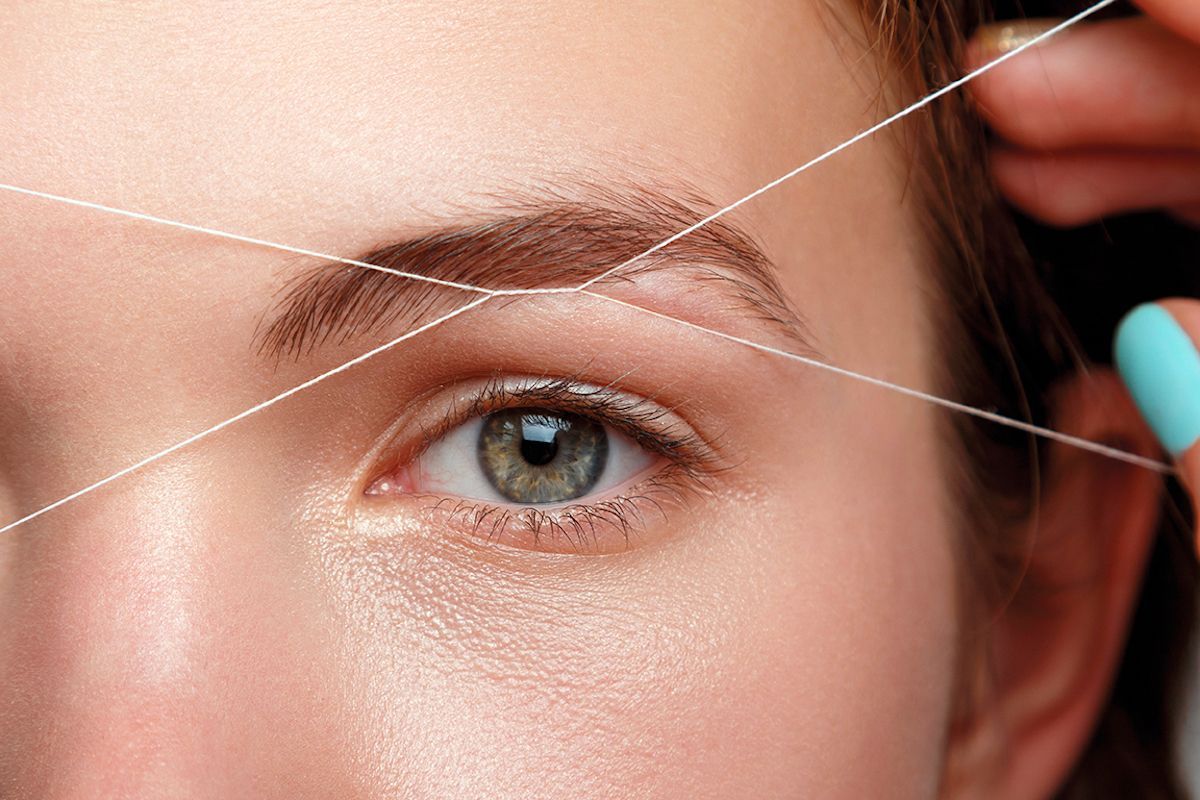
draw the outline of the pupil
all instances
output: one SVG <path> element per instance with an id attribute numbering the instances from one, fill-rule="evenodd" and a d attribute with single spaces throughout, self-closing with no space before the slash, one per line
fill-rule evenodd
<path id="1" fill-rule="evenodd" d="M 526 417 L 521 420 L 521 431 L 520 452 L 525 461 L 534 466 L 543 466 L 551 462 L 558 453 L 558 435 L 560 431 L 559 427 L 551 424 L 548 419 L 535 417 Z"/>

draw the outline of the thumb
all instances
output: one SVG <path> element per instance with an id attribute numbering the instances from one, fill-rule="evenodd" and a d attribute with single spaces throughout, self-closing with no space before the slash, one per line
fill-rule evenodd
<path id="1" fill-rule="evenodd" d="M 1171 299 L 1139 306 L 1127 314 L 1118 327 L 1115 339 L 1114 350 L 1117 367 L 1141 412 L 1166 450 L 1176 459 L 1182 480 L 1189 491 L 1194 509 L 1200 510 L 1200 383 L 1200 300 Z"/>

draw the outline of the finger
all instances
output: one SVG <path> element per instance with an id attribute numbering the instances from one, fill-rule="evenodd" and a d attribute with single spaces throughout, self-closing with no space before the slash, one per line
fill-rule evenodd
<path id="1" fill-rule="evenodd" d="M 1121 321 L 1116 334 L 1114 348 L 1118 369 L 1140 410 L 1166 450 L 1177 460 L 1181 478 L 1192 494 L 1193 507 L 1200 509 L 1196 494 L 1200 488 L 1200 393 L 1200 301 L 1176 299 L 1138 306 Z"/>
<path id="2" fill-rule="evenodd" d="M 1037 149 L 1060 149 L 1091 146 L 1168 147 L 1200 150 L 1200 47 L 1143 17 L 1081 25 L 992 69 L 971 84 L 981 111 L 999 135 L 1015 144 Z M 1011 49 L 1012 42 L 999 43 L 991 26 L 978 34 L 968 51 L 970 59 L 978 65 L 995 57 L 995 47 Z"/>
<path id="3" fill-rule="evenodd" d="M 1200 152 L 1085 152 L 1039 153 L 998 147 L 992 154 L 992 170 L 998 187 L 1011 202 L 1026 213 L 1052 225 L 1074 226 L 1116 213 L 1157 208 L 1179 209 L 1184 213 L 1189 206 L 1200 205 Z"/>
<path id="4" fill-rule="evenodd" d="M 1192 0 L 1136 0 L 1137 4 L 1150 16 L 1168 28 L 1200 45 L 1200 4 Z"/>

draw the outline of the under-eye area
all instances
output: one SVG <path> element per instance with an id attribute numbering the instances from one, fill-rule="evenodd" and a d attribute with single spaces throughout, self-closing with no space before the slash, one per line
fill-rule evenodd
<path id="1" fill-rule="evenodd" d="M 416 512 L 429 521 L 451 526 L 494 543 L 539 551 L 596 554 L 625 551 L 646 540 L 656 523 L 666 522 L 673 509 L 704 496 L 719 470 L 719 453 L 673 409 L 656 400 L 629 393 L 613 384 L 597 385 L 575 378 L 494 377 L 448 388 L 426 405 L 441 414 L 433 422 L 404 427 L 383 450 L 362 493 L 377 511 L 395 503 L 398 513 Z"/>

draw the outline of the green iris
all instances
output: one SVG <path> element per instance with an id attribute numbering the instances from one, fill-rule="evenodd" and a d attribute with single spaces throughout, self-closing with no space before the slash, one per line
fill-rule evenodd
<path id="1" fill-rule="evenodd" d="M 565 502 L 586 494 L 595 484 L 604 470 L 608 454 L 608 442 L 604 426 L 581 416 L 538 409 L 511 409 L 494 413 L 485 418 L 478 441 L 477 452 L 480 465 L 493 487 L 509 501 L 528 504 Z"/>

